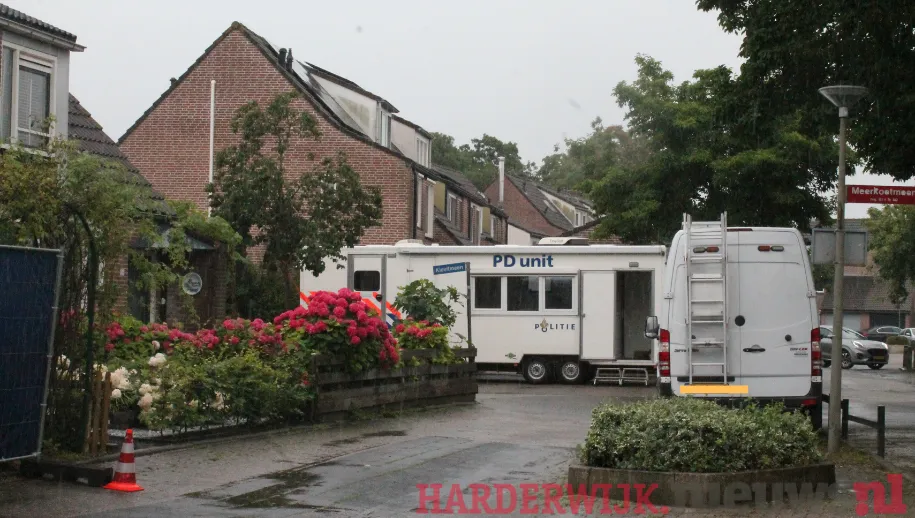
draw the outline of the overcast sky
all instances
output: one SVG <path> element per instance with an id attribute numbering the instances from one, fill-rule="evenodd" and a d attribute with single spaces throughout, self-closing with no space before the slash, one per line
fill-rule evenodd
<path id="1" fill-rule="evenodd" d="M 377 0 L 316 1 L 312 0 L 163 0 L 138 2 L 119 0 L 1 0 L 9 6 L 75 34 L 86 51 L 72 55 L 70 90 L 116 140 L 168 88 L 170 78 L 180 76 L 233 21 L 241 22 L 279 46 L 292 47 L 294 56 L 332 71 L 391 101 L 405 117 L 429 130 L 450 134 L 461 144 L 486 132 L 505 141 L 517 142 L 523 159 L 538 162 L 565 138 L 585 135 L 594 116 L 601 116 L 606 125 L 623 123 L 624 111 L 617 106 L 611 92 L 618 81 L 635 79 L 634 55 L 641 52 L 660 60 L 682 82 L 696 69 L 725 65 L 738 69 L 740 37 L 722 32 L 713 13 L 698 12 L 692 0 L 466 0 L 455 1 Z M 850 183 L 890 184 L 887 178 L 857 176 Z M 848 218 L 865 215 L 865 206 L 849 205 Z"/>

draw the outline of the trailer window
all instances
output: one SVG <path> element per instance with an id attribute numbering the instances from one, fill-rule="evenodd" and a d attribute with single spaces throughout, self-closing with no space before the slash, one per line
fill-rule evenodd
<path id="1" fill-rule="evenodd" d="M 353 290 L 362 292 L 367 291 L 376 291 L 380 290 L 380 272 L 363 270 L 354 272 Z"/>
<path id="2" fill-rule="evenodd" d="M 573 281 L 573 277 L 544 277 L 545 304 L 545 309 L 573 309 L 573 291 L 572 287 Z"/>
<path id="3" fill-rule="evenodd" d="M 501 309 L 501 297 L 502 277 L 476 277 L 474 280 L 474 307 L 477 309 Z"/>
<path id="4" fill-rule="evenodd" d="M 535 276 L 508 276 L 507 281 L 508 311 L 539 311 L 539 277 Z"/>

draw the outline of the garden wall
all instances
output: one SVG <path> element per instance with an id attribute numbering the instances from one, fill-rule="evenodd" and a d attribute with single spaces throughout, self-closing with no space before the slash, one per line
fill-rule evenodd
<path id="1" fill-rule="evenodd" d="M 475 359 L 476 348 L 454 349 L 456 357 L 467 360 L 456 364 L 437 364 L 432 362 L 439 352 L 435 350 L 403 350 L 400 357 L 404 364 L 419 363 L 419 365 L 386 370 L 375 369 L 354 375 L 346 372 L 343 361 L 324 355 L 314 356 L 312 371 L 312 383 L 316 390 L 313 412 L 313 421 L 326 421 L 344 418 L 349 412 L 379 409 L 395 409 L 475 401 L 478 390 Z"/>

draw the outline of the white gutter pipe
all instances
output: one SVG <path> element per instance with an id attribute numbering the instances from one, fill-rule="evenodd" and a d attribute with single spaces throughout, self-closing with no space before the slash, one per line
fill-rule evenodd
<path id="1" fill-rule="evenodd" d="M 505 157 L 499 157 L 499 202 L 500 204 L 504 203 L 504 193 L 505 171 L 504 167 L 505 163 Z"/>
<path id="2" fill-rule="evenodd" d="M 216 81 L 211 79 L 210 106 L 210 129 L 209 152 L 209 171 L 208 180 L 210 184 L 214 181 L 214 144 L 215 122 L 215 93 Z M 208 202 L 207 212 L 209 216 L 211 213 L 211 208 Z"/>

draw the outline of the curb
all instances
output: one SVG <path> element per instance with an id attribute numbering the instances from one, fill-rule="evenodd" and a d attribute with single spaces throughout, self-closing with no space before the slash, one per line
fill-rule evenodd
<path id="1" fill-rule="evenodd" d="M 322 423 L 307 423 L 285 426 L 278 428 L 267 430 L 247 432 L 242 432 L 221 437 L 205 438 L 173 444 L 136 449 L 134 456 L 141 457 L 196 447 L 222 443 L 240 439 L 248 439 L 294 433 L 304 431 L 311 431 L 318 427 L 322 427 L 334 424 L 353 425 L 360 424 L 365 425 L 387 421 L 384 417 L 375 419 Z M 117 461 L 120 456 L 120 452 L 69 463 L 75 466 L 82 466 Z M 447 405 L 423 407 L 428 410 L 439 408 L 458 408 L 469 405 L 465 403 L 456 403 Z"/>
<path id="2" fill-rule="evenodd" d="M 887 473 L 897 473 L 902 475 L 904 479 L 910 483 L 915 483 L 915 474 L 914 474 L 899 467 L 893 463 L 870 452 L 869 454 L 881 468 L 887 471 Z"/>
<path id="3" fill-rule="evenodd" d="M 317 425 L 308 423 L 303 425 L 291 426 L 269 430 L 246 433 L 243 432 L 222 437 L 208 438 L 166 445 L 135 449 L 135 457 L 140 457 L 169 452 L 184 449 L 226 442 L 242 438 L 248 439 L 283 434 L 303 430 L 312 429 Z M 118 452 L 76 462 L 72 463 L 78 466 L 117 461 L 121 453 Z"/>

